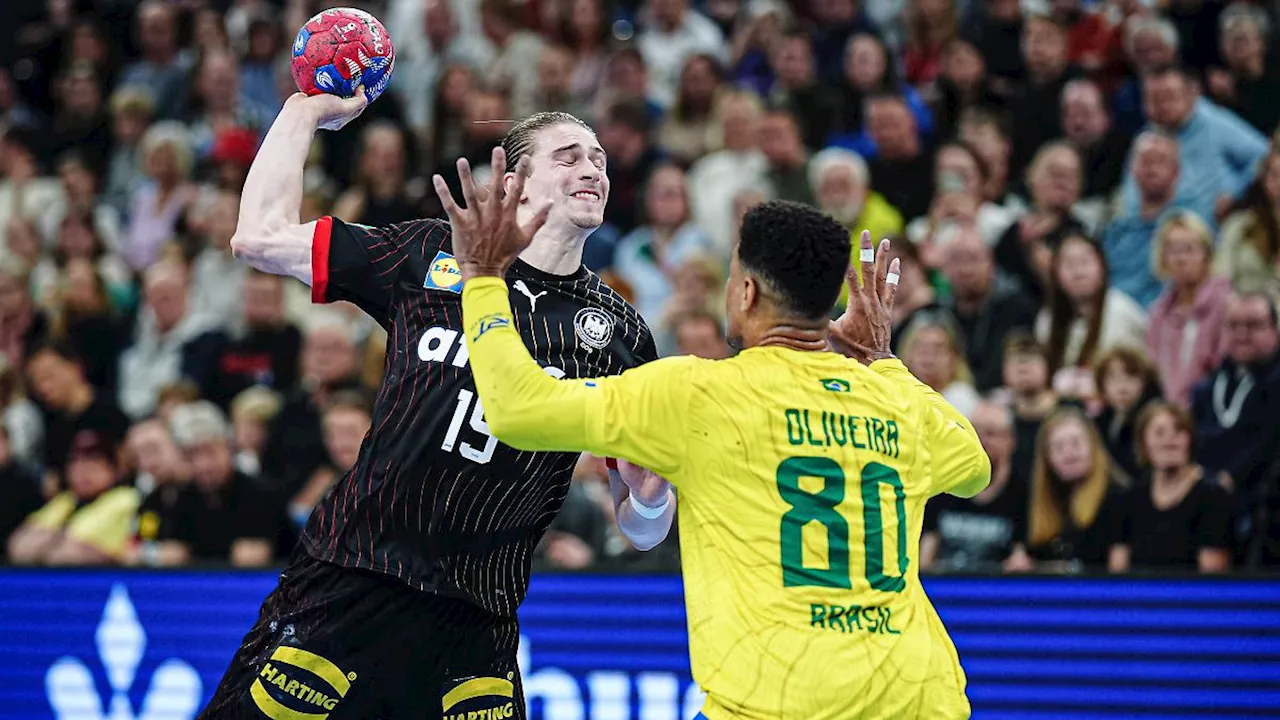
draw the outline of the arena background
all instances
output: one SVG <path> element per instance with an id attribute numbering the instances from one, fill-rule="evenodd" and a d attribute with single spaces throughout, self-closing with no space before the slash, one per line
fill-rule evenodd
<path id="1" fill-rule="evenodd" d="M 954 639 L 968 674 L 975 719 L 1079 720 L 1113 718 L 1232 720 L 1280 715 L 1280 581 L 1274 579 L 1158 577 L 1030 577 L 1014 578 L 938 577 L 925 583 Z M 16 720 L 186 720 L 208 698 L 274 577 L 273 573 L 191 569 L 179 571 L 5 571 L 0 574 L 0 717 Z M 522 669 L 533 718 L 549 720 L 686 720 L 695 714 L 702 698 L 690 679 L 680 579 L 671 575 L 537 575 L 522 611 Z"/>

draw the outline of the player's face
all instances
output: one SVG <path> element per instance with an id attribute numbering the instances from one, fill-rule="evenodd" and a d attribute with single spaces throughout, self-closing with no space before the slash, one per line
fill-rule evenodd
<path id="1" fill-rule="evenodd" d="M 543 203 L 550 201 L 552 209 L 547 223 L 551 227 L 572 226 L 586 231 L 602 225 L 610 186 L 606 171 L 606 155 L 593 132 L 575 124 L 562 124 L 546 128 L 538 132 L 535 142 L 530 175 L 526 182 L 521 208 L 522 215 L 531 216 Z"/>
<path id="2" fill-rule="evenodd" d="M 1190 438 L 1188 433 L 1179 427 L 1175 417 L 1167 411 L 1158 413 L 1148 424 L 1141 439 L 1153 470 L 1177 470 L 1187 465 L 1190 459 Z"/>

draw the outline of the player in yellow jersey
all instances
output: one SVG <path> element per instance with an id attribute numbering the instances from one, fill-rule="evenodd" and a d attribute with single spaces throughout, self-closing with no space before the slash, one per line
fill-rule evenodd
<path id="1" fill-rule="evenodd" d="M 493 185 L 480 197 L 463 172 L 467 210 L 459 209 L 439 180 L 436 187 L 451 219 L 455 252 L 465 281 L 462 303 L 471 363 L 491 432 L 509 445 L 528 450 L 586 451 L 633 461 L 669 479 L 677 493 L 693 675 L 709 696 L 702 712 L 708 720 L 746 718 L 763 720 L 944 719 L 969 717 L 964 677 L 954 648 L 919 582 L 917 555 L 925 502 L 941 491 L 970 497 L 989 483 L 990 465 L 972 428 L 947 404 L 890 356 L 865 365 L 828 351 L 828 321 L 850 253 L 849 236 L 839 224 L 808 206 L 770 202 L 747 213 L 732 263 L 726 301 L 730 334 L 745 349 L 732 360 L 663 359 L 611 378 L 555 381 L 536 365 L 514 327 L 503 271 L 528 242 L 542 215 L 522 193 L 527 161 L 506 174 L 504 158 L 495 153 Z M 891 292 L 879 292 L 887 270 L 864 236 L 862 278 L 847 324 L 886 328 Z M 887 331 L 872 339 L 887 348 Z"/>

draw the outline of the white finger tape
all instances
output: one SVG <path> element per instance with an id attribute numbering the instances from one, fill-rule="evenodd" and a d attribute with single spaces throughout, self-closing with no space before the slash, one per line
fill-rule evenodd
<path id="1" fill-rule="evenodd" d="M 886 283 L 892 285 L 896 285 L 899 283 L 900 275 L 897 273 L 889 272 L 886 277 Z"/>
<path id="2" fill-rule="evenodd" d="M 873 249 L 863 248 L 860 252 L 860 262 L 867 263 L 874 262 L 875 256 Z"/>

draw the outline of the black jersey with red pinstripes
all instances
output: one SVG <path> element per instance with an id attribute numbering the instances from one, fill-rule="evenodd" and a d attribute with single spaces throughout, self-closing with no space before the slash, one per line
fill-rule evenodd
<path id="1" fill-rule="evenodd" d="M 533 550 L 564 502 L 577 454 L 519 452 L 490 436 L 469 366 L 462 328 L 461 279 L 452 257 L 450 226 L 439 220 L 420 220 L 383 228 L 364 227 L 325 217 L 318 222 L 313 240 L 312 295 L 315 302 L 351 301 L 388 329 L 384 382 L 377 397 L 372 427 L 362 444 L 357 462 L 313 513 L 303 535 L 303 548 L 316 559 L 391 575 L 420 590 L 469 600 L 494 613 L 513 614 L 526 593 Z M 616 374 L 656 357 L 652 334 L 635 309 L 585 267 L 569 277 L 550 275 L 518 261 L 508 273 L 515 323 L 533 356 L 550 374 L 573 378 Z"/>

